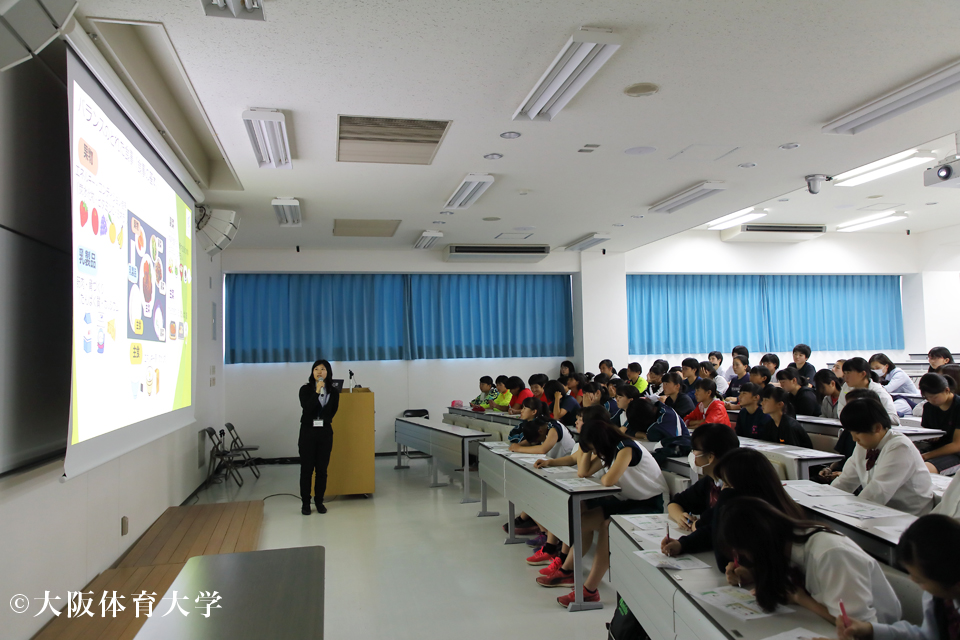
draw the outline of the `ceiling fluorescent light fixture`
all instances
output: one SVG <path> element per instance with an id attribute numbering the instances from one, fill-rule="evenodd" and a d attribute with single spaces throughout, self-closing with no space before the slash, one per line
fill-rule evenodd
<path id="1" fill-rule="evenodd" d="M 722 217 L 708 223 L 708 230 L 715 231 L 719 231 L 761 218 L 767 215 L 766 210 L 750 207 Z"/>
<path id="2" fill-rule="evenodd" d="M 607 241 L 611 239 L 610 234 L 600 233 L 592 233 L 578 239 L 566 247 L 565 251 L 583 251 Z"/>
<path id="3" fill-rule="evenodd" d="M 715 181 L 707 181 L 654 204 L 648 209 L 652 213 L 672 213 L 680 209 L 695 203 L 703 199 L 726 189 L 727 185 L 723 182 Z"/>
<path id="4" fill-rule="evenodd" d="M 414 249 L 430 249 L 439 239 L 443 237 L 443 233 L 435 230 L 425 230 L 418 239 L 414 245 Z"/>
<path id="5" fill-rule="evenodd" d="M 853 187 L 920 165 L 930 162 L 936 162 L 936 156 L 913 149 L 877 161 L 839 175 L 832 178 L 835 186 Z"/>
<path id="6" fill-rule="evenodd" d="M 242 116 L 259 168 L 292 169 L 292 163 L 287 130 L 284 115 L 280 110 L 254 108 L 243 112 Z"/>
<path id="7" fill-rule="evenodd" d="M 494 176 L 487 174 L 468 174 L 445 204 L 445 208 L 458 210 L 465 209 L 472 205 L 490 186 L 494 181 Z"/>
<path id="8" fill-rule="evenodd" d="M 842 227 L 838 226 L 837 232 L 855 232 L 905 219 L 908 217 L 907 213 L 898 211 L 896 212 L 887 212 L 891 214 L 878 218 L 872 216 L 870 217 L 845 223 Z"/>
<path id="9" fill-rule="evenodd" d="M 621 39 L 614 35 L 610 29 L 581 27 L 567 42 L 557 56 L 514 114 L 513 120 L 524 118 L 535 120 L 551 121 L 612 56 L 621 44 Z"/>
<path id="10" fill-rule="evenodd" d="M 960 62 L 956 62 L 913 83 L 880 98 L 825 125 L 822 129 L 822 133 L 845 134 L 854 135 L 941 97 L 960 88 Z"/>
<path id="11" fill-rule="evenodd" d="M 272 200 L 271 204 L 276 215 L 279 226 L 284 227 L 300 227 L 302 223 L 300 204 L 298 200 L 287 198 L 280 198 Z"/>

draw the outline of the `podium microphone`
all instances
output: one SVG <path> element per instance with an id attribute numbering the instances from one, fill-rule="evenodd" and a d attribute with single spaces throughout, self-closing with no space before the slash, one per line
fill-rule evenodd
<path id="1" fill-rule="evenodd" d="M 358 385 L 356 380 L 354 372 L 352 370 L 348 369 L 349 378 L 353 383 L 352 388 L 361 388 L 359 384 Z"/>

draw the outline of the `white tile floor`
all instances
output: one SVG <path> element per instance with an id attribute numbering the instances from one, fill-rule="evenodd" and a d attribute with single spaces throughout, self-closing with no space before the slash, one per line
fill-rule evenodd
<path id="1" fill-rule="evenodd" d="M 395 458 L 378 458 L 376 462 L 376 492 L 371 499 L 347 498 L 329 501 L 327 514 L 301 515 L 299 498 L 281 495 L 266 499 L 260 549 L 318 545 L 326 547 L 325 637 L 335 640 L 367 638 L 415 639 L 458 638 L 467 640 L 489 638 L 605 639 L 605 624 L 614 614 L 615 594 L 609 582 L 600 586 L 604 609 L 570 614 L 556 603 L 556 597 L 568 592 L 561 588 L 544 589 L 535 583 L 539 568 L 526 565 L 527 545 L 505 545 L 501 525 L 506 522 L 507 502 L 500 495 L 490 491 L 489 508 L 502 514 L 498 517 L 477 518 L 479 504 L 459 504 L 463 488 L 459 472 L 448 487 L 429 489 L 427 460 L 411 460 L 409 470 L 394 470 Z M 261 466 L 262 478 L 255 480 L 249 470 L 243 470 L 244 486 L 239 491 L 234 483 L 215 485 L 199 494 L 201 503 L 256 499 L 279 493 L 298 493 L 299 466 Z M 471 477 L 471 487 L 479 498 L 479 483 Z"/>

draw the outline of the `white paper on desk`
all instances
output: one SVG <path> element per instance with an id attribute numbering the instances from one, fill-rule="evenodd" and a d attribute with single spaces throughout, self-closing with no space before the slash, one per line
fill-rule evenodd
<path id="1" fill-rule="evenodd" d="M 491 442 L 485 442 L 486 445 L 491 448 L 508 448 L 511 443 L 502 441 L 493 441 Z"/>
<path id="2" fill-rule="evenodd" d="M 541 454 L 526 454 L 520 453 L 512 452 L 505 455 L 518 462 L 532 463 L 538 460 L 547 458 Z"/>
<path id="3" fill-rule="evenodd" d="M 765 442 L 742 439 L 740 441 L 740 446 L 763 451 L 764 450 L 775 450 L 781 448 L 781 445 L 777 445 Z"/>
<path id="4" fill-rule="evenodd" d="M 554 474 L 563 473 L 576 472 L 577 470 L 576 466 L 559 466 L 555 467 L 543 467 L 538 470 L 547 473 Z"/>
<path id="5" fill-rule="evenodd" d="M 656 550 L 660 549 L 666 530 L 666 525 L 663 525 L 659 530 L 642 530 L 634 529 L 629 534 L 642 545 L 646 549 L 651 549 Z M 676 528 L 671 527 L 669 536 L 673 539 L 679 539 L 681 536 L 690 534 L 687 532 L 683 532 Z"/>
<path id="6" fill-rule="evenodd" d="M 794 457 L 803 458 L 822 458 L 831 454 L 811 449 L 797 448 L 783 452 L 786 454 Z"/>
<path id="7" fill-rule="evenodd" d="M 672 557 L 664 555 L 658 551 L 652 550 L 640 550 L 633 553 L 646 562 L 658 568 L 677 570 L 687 570 L 708 568 L 711 566 L 692 556 L 684 556 Z"/>
<path id="8" fill-rule="evenodd" d="M 589 478 L 571 478 L 567 479 L 557 479 L 556 483 L 571 489 L 575 489 L 600 486 L 598 482 Z"/>
<path id="9" fill-rule="evenodd" d="M 763 640 L 813 640 L 818 637 L 822 637 L 822 634 L 815 633 L 803 628 L 797 628 L 769 637 Z"/>
<path id="10" fill-rule="evenodd" d="M 839 488 L 828 485 L 820 484 L 810 481 L 802 481 L 787 485 L 788 488 L 794 489 L 803 494 L 810 497 L 838 496 L 851 495 Z"/>
<path id="11" fill-rule="evenodd" d="M 812 505 L 819 509 L 859 519 L 868 519 L 900 516 L 904 513 L 864 501 L 852 501 L 847 502 L 828 504 Z"/>
<path id="12" fill-rule="evenodd" d="M 638 514 L 625 516 L 622 518 L 636 528 L 641 529 L 657 528 L 662 531 L 667 524 L 671 522 L 668 515 L 664 514 Z"/>
<path id="13" fill-rule="evenodd" d="M 939 475 L 940 474 L 930 474 L 932 483 L 935 488 L 942 490 L 946 490 L 953 479 L 952 477 Z"/>
<path id="14" fill-rule="evenodd" d="M 754 596 L 748 590 L 730 586 L 726 586 L 693 594 L 697 598 L 741 620 L 750 620 L 757 619 L 794 612 L 792 608 L 780 606 L 773 612 L 766 612 L 758 605 Z"/>

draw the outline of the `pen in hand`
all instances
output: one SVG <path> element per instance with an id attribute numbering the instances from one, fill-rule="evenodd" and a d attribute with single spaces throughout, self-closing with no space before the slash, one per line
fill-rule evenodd
<path id="1" fill-rule="evenodd" d="M 839 601 L 839 606 L 841 613 L 842 619 L 845 627 L 850 627 L 851 623 L 850 619 L 846 611 L 844 604 L 842 600 Z"/>

